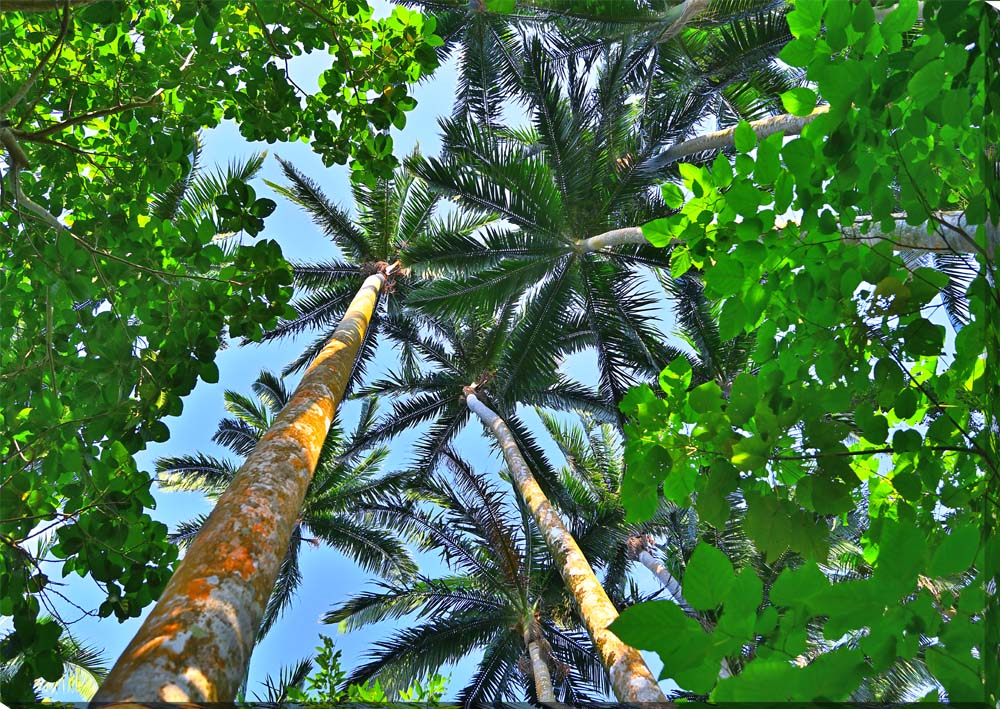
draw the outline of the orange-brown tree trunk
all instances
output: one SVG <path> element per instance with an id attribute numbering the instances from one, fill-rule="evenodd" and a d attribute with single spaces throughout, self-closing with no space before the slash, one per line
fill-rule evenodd
<path id="1" fill-rule="evenodd" d="M 248 664 L 261 619 L 318 459 L 386 277 L 380 273 L 367 278 L 329 342 L 308 369 L 289 402 L 249 456 L 228 490 L 223 494 L 166 587 L 164 593 L 95 696 L 93 702 L 229 702 L 234 699 Z"/>
<path id="2" fill-rule="evenodd" d="M 656 680 L 638 651 L 623 642 L 607 628 L 618 617 L 618 613 L 573 537 L 529 470 L 506 423 L 498 415 L 479 400 L 473 387 L 467 387 L 464 391 L 468 408 L 476 414 L 497 439 L 520 494 L 531 512 L 558 569 L 573 597 L 584 623 L 604 666 L 608 669 L 614 693 L 619 701 L 625 703 L 655 702 L 669 705 Z"/>

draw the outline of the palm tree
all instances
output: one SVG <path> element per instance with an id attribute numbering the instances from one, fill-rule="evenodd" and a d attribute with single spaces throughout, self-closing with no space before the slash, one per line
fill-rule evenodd
<path id="1" fill-rule="evenodd" d="M 412 270 L 436 278 L 412 293 L 409 302 L 424 312 L 464 315 L 477 306 L 489 310 L 521 298 L 528 316 L 518 325 L 526 341 L 542 337 L 552 327 L 579 333 L 572 347 L 594 346 L 598 352 L 601 394 L 612 410 L 636 380 L 655 377 L 667 363 L 660 355 L 661 334 L 650 323 L 657 298 L 643 285 L 641 274 L 646 266 L 667 266 L 668 252 L 636 243 L 600 253 L 580 253 L 576 245 L 580 239 L 625 224 L 641 224 L 670 211 L 651 189 L 662 177 L 646 169 L 645 161 L 665 142 L 685 131 L 698 114 L 688 112 L 682 100 L 659 103 L 651 115 L 627 104 L 621 53 L 609 57 L 598 72 L 596 89 L 587 91 L 587 75 L 572 76 L 566 90 L 537 40 L 529 46 L 522 75 L 534 121 L 534 130 L 486 132 L 472 123 L 447 122 L 444 127 L 449 151 L 443 158 L 412 159 L 413 168 L 435 191 L 457 199 L 466 209 L 495 214 L 514 228 L 489 230 L 478 239 L 423 240 L 407 251 Z"/>
<path id="2" fill-rule="evenodd" d="M 620 494 L 625 465 L 623 442 L 616 428 L 609 424 L 598 424 L 588 415 L 580 413 L 578 424 L 564 425 L 550 413 L 536 409 L 543 426 L 566 459 L 566 464 L 561 470 L 561 479 L 567 494 L 561 510 L 568 518 L 571 531 L 587 558 L 596 569 L 605 571 L 603 584 L 609 595 L 620 607 L 625 601 L 627 583 L 632 562 L 639 562 L 654 575 L 672 598 L 683 607 L 689 608 L 683 598 L 680 583 L 652 552 L 656 538 L 675 536 L 687 526 L 687 512 L 664 500 L 647 521 L 635 523 L 627 522 Z"/>
<path id="3" fill-rule="evenodd" d="M 293 263 L 293 281 L 298 295 L 291 305 L 297 313 L 294 318 L 282 320 L 262 338 L 264 342 L 298 335 L 309 330 L 320 330 L 321 334 L 284 370 L 284 374 L 298 371 L 311 362 L 329 339 L 348 303 L 364 278 L 376 270 L 379 263 L 393 263 L 404 259 L 404 249 L 419 239 L 467 239 L 474 231 L 490 221 L 490 216 L 453 213 L 441 219 L 433 216 L 439 197 L 428 192 L 424 183 L 403 167 L 396 170 L 391 179 L 379 179 L 372 188 L 360 182 L 351 184 L 357 216 L 353 217 L 327 197 L 317 183 L 289 163 L 278 158 L 290 186 L 267 183 L 275 190 L 303 208 L 342 254 L 344 259 Z M 400 268 L 394 281 L 395 298 L 380 299 L 348 384 L 348 392 L 359 382 L 376 350 L 379 337 L 393 330 L 388 324 L 403 320 L 402 303 L 415 282 L 405 268 Z"/>
<path id="4" fill-rule="evenodd" d="M 477 386 L 464 387 L 463 392 L 468 408 L 478 416 L 485 428 L 492 433 L 502 452 L 517 491 L 538 526 L 550 554 L 572 597 L 601 661 L 608 671 L 614 693 L 619 702 L 660 702 L 666 699 L 638 650 L 624 644 L 609 628 L 618 616 L 618 611 L 597 579 L 591 566 L 556 510 L 542 490 L 520 451 L 516 440 L 502 418 L 479 399 Z"/>
<path id="5" fill-rule="evenodd" d="M 326 346 L 315 359 L 285 406 L 222 495 L 165 588 L 163 594 L 95 696 L 95 701 L 232 701 L 241 685 L 264 611 L 300 513 L 305 495 L 374 311 L 379 295 L 394 270 L 381 265 L 362 285 Z"/>
<path id="6" fill-rule="evenodd" d="M 662 698 L 662 694 L 638 653 L 624 645 L 605 628 L 618 616 L 585 558 L 547 500 L 564 494 L 555 474 L 515 411 L 518 403 L 559 408 L 584 408 L 611 419 L 602 399 L 584 387 L 557 374 L 556 355 L 576 335 L 553 323 L 543 333 L 520 328 L 513 303 L 506 303 L 493 318 L 476 311 L 450 321 L 426 316 L 416 320 L 404 340 L 426 359 L 426 367 L 408 367 L 370 385 L 362 393 L 399 395 L 391 415 L 372 432 L 372 441 L 384 440 L 430 418 L 435 421 L 417 448 L 420 467 L 432 465 L 474 412 L 491 432 L 512 473 L 518 491 L 536 521 L 611 676 L 614 690 L 621 701 Z M 530 307 L 524 318 L 535 315 Z"/>
<path id="7" fill-rule="evenodd" d="M 449 478 L 437 473 L 420 478 L 413 491 L 420 503 L 384 509 L 395 525 L 406 525 L 421 541 L 422 549 L 438 551 L 453 573 L 437 578 L 422 576 L 400 583 L 381 583 L 379 591 L 359 593 L 325 614 L 324 623 L 345 623 L 351 630 L 389 619 L 397 619 L 416 614 L 420 621 L 396 632 L 388 639 L 376 644 L 368 662 L 354 670 L 345 683 L 377 680 L 385 687 L 401 687 L 481 649 L 483 655 L 478 667 L 457 698 L 463 705 L 528 697 L 530 701 L 555 702 L 556 688 L 562 683 L 563 701 L 583 701 L 608 693 L 607 677 L 579 623 L 559 613 L 565 592 L 537 533 L 520 504 L 512 504 L 499 486 L 479 475 L 449 447 L 440 456 L 450 472 Z"/>
<path id="8" fill-rule="evenodd" d="M 406 484 L 405 476 L 398 474 L 379 476 L 379 467 L 389 453 L 385 446 L 344 457 L 341 453 L 364 435 L 377 416 L 377 398 L 368 398 L 363 404 L 357 427 L 349 437 L 335 424 L 327 437 L 272 592 L 265 608 L 257 638 L 262 639 L 289 605 L 302 580 L 298 561 L 302 543 L 307 542 L 315 546 L 324 543 L 341 552 L 368 572 L 395 579 L 405 578 L 416 572 L 416 566 L 402 541 L 390 530 L 375 524 L 372 519 L 373 509 L 402 491 Z M 283 382 L 271 372 L 262 371 L 252 385 L 256 401 L 234 391 L 225 392 L 226 410 L 233 416 L 222 419 L 212 440 L 244 458 L 250 453 L 291 398 Z M 158 459 L 156 469 L 161 488 L 168 491 L 199 491 L 215 502 L 231 485 L 240 464 L 199 453 Z M 207 518 L 200 517 L 181 524 L 171 538 L 175 542 L 186 546 L 198 533 Z"/>
<path id="9" fill-rule="evenodd" d="M 357 396 L 393 396 L 392 410 L 355 443 L 359 446 L 380 443 L 430 420 L 429 430 L 415 447 L 414 469 L 432 469 L 451 441 L 463 430 L 471 415 L 462 398 L 463 387 L 476 382 L 480 394 L 507 419 L 521 449 L 541 478 L 546 493 L 559 496 L 558 478 L 516 411 L 519 404 L 561 409 L 585 409 L 606 422 L 614 416 L 595 392 L 557 373 L 557 353 L 575 334 L 552 327 L 535 341 L 527 340 L 514 306 L 507 303 L 494 317 L 475 311 L 461 318 L 445 318 L 412 314 L 408 320 L 387 324 L 387 330 L 399 345 L 414 354 L 412 360 L 359 390 Z"/>
<path id="10" fill-rule="evenodd" d="M 678 3 L 615 2 L 602 6 L 601 16 L 567 13 L 554 22 L 555 29 L 542 36 L 556 58 L 575 58 L 590 66 L 611 46 L 623 46 L 630 90 L 648 102 L 659 101 L 665 94 L 688 95 L 704 119 L 711 119 L 719 127 L 732 126 L 741 119 L 752 121 L 783 110 L 778 95 L 801 84 L 805 73 L 774 61 L 781 48 L 792 38 L 785 16 L 789 8 L 782 0 L 688 0 Z M 661 156 L 660 165 L 666 165 L 672 158 Z M 573 9 L 574 3 L 552 2 Z"/>

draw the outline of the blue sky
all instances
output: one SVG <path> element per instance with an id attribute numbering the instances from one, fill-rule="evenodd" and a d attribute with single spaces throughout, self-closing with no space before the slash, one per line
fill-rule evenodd
<path id="1" fill-rule="evenodd" d="M 333 605 L 368 587 L 372 579 L 335 551 L 305 545 L 300 561 L 304 580 L 293 606 L 255 651 L 251 665 L 249 692 L 261 689 L 258 681 L 314 651 L 321 633 L 333 636 L 348 668 L 360 662 L 372 641 L 388 636 L 393 624 L 384 624 L 347 634 L 340 634 L 335 626 L 320 625 L 319 619 Z M 350 207 L 349 170 L 345 167 L 326 168 L 304 143 L 267 145 L 247 143 L 231 123 L 203 134 L 203 166 L 207 169 L 245 158 L 250 152 L 266 150 L 269 155 L 254 186 L 259 196 L 271 197 L 279 204 L 259 238 L 276 239 L 288 259 L 315 260 L 334 258 L 340 255 L 300 209 L 273 192 L 262 180 L 284 183 L 275 155 L 290 161 L 320 184 L 328 196 L 343 206 Z M 155 458 L 199 452 L 227 456 L 229 452 L 210 442 L 218 421 L 225 416 L 223 394 L 226 389 L 250 395 L 250 385 L 264 367 L 279 373 L 316 334 L 310 332 L 301 337 L 260 346 L 230 347 L 218 354 L 219 384 L 200 383 L 184 401 L 183 415 L 166 420 L 172 435 L 167 443 L 152 445 L 137 457 L 140 468 L 152 471 Z M 426 155 L 439 152 L 437 117 L 450 113 L 457 89 L 454 59 L 438 69 L 431 79 L 413 88 L 419 105 L 408 115 L 404 131 L 394 131 L 395 155 L 406 156 L 417 144 Z M 85 617 L 71 627 L 78 639 L 101 646 L 113 662 L 140 626 L 141 618 L 120 624 L 114 620 Z M 157 508 L 152 514 L 172 528 L 177 522 L 210 511 L 210 505 L 197 493 L 156 493 Z M 482 472 L 492 474 L 500 468 L 500 461 L 492 456 L 479 424 L 474 421 L 457 440 L 458 449 Z M 95 609 L 104 597 L 92 581 L 73 578 L 66 592 L 75 605 Z M 297 60 L 292 71 L 301 86 L 313 86 L 329 58 L 315 55 Z M 585 352 L 569 359 L 563 366 L 568 375 L 593 385 L 597 358 Z M 406 453 L 420 432 L 415 430 L 395 440 L 385 470 L 406 466 Z M 459 691 L 479 660 L 473 655 L 452 670 L 451 692 Z M 369 376 L 377 375 L 396 364 L 391 353 L 384 347 L 370 369 Z M 341 420 L 348 430 L 356 419 L 359 402 L 346 402 L 340 412 Z M 555 463 L 563 463 L 555 445 L 543 434 L 539 439 Z M 673 327 L 669 311 L 663 306 L 661 327 L 666 333 Z M 81 613 L 67 604 L 62 604 L 66 619 L 76 619 Z M 52 698 L 66 700 L 79 699 L 73 692 L 57 692 Z M 433 558 L 423 571 L 432 574 L 443 569 Z M 541 429 L 533 412 L 524 411 L 525 419 Z M 647 658 L 655 674 L 661 666 L 654 655 Z M 525 119 L 515 112 L 509 118 L 516 121 Z"/>

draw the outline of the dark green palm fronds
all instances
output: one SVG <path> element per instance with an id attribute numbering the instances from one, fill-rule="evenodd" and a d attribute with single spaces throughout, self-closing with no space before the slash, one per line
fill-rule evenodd
<path id="1" fill-rule="evenodd" d="M 272 189 L 302 207 L 338 248 L 355 261 L 364 261 L 367 257 L 367 244 L 363 233 L 355 224 L 351 216 L 346 210 L 332 202 L 324 193 L 318 183 L 301 172 L 288 161 L 278 158 L 284 175 L 292 183 L 288 187 L 268 182 Z"/>
<path id="2" fill-rule="evenodd" d="M 555 668 L 565 671 L 568 696 L 595 697 L 607 689 L 607 679 L 582 628 L 561 626 L 545 619 L 550 602 L 566 603 L 561 578 L 554 570 L 527 512 L 499 484 L 476 473 L 450 446 L 440 456 L 443 466 L 413 479 L 412 494 L 419 504 L 386 505 L 381 518 L 407 530 L 425 551 L 437 551 L 454 574 L 435 578 L 419 576 L 400 582 L 380 582 L 376 590 L 363 592 L 334 607 L 323 619 L 325 623 L 343 623 L 348 629 L 360 629 L 376 623 L 413 618 L 407 627 L 372 645 L 368 661 L 353 671 L 348 681 L 379 680 L 383 686 L 405 686 L 413 679 L 434 672 L 478 649 L 484 652 L 477 670 L 458 698 L 466 706 L 479 702 L 533 698 L 534 689 L 522 666 L 525 628 L 539 622 Z"/>

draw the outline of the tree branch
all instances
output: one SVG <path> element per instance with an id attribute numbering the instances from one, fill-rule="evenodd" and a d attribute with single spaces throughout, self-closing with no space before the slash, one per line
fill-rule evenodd
<path id="1" fill-rule="evenodd" d="M 0 106 L 0 116 L 5 115 L 16 106 L 29 90 L 43 70 L 55 52 L 61 45 L 67 35 L 70 15 L 70 0 L 64 0 L 64 10 L 59 34 L 55 41 L 42 56 L 35 68 L 10 99 Z"/>
<path id="2" fill-rule="evenodd" d="M 143 101 L 135 101 L 118 105 L 108 108 L 91 111 L 75 116 L 37 131 L 28 131 L 18 130 L 14 132 L 16 136 L 29 142 L 37 139 L 46 137 L 72 126 L 80 124 L 95 119 L 139 108 L 149 107 L 155 104 L 163 90 L 159 88 L 151 98 Z"/>

